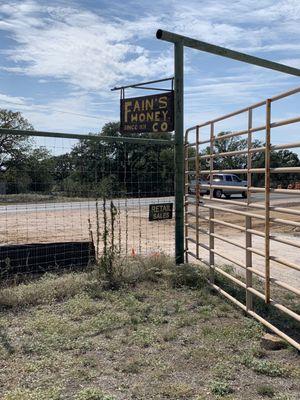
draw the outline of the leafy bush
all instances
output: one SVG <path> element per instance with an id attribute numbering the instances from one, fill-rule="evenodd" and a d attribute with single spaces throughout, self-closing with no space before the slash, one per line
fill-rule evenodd
<path id="1" fill-rule="evenodd" d="M 212 381 L 210 387 L 211 388 L 211 392 L 217 396 L 223 397 L 233 392 L 233 390 L 230 386 L 226 381 L 216 380 L 214 381 Z"/>

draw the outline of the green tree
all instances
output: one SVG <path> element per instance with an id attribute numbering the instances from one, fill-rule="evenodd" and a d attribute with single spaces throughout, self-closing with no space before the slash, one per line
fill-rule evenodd
<path id="1" fill-rule="evenodd" d="M 238 174 L 246 180 L 247 154 L 236 154 L 238 155 L 224 156 L 221 155 L 214 158 L 214 169 L 224 170 L 225 169 L 245 169 L 245 174 Z M 274 150 L 270 152 L 271 168 L 282 167 L 296 167 L 300 165 L 300 161 L 297 154 L 289 150 L 282 150 L 276 151 Z M 224 139 L 222 140 L 216 140 L 214 150 L 216 154 L 226 153 L 236 151 L 242 151 L 247 149 L 247 140 L 239 136 Z M 271 174 L 271 185 L 275 187 L 280 184 L 284 187 L 287 187 L 289 183 L 293 183 L 298 179 L 297 174 L 287 173 L 281 174 Z M 252 168 L 264 168 L 265 162 L 265 156 L 264 152 L 254 152 L 252 155 Z M 258 174 L 256 173 L 252 175 L 252 182 L 254 186 L 264 186 L 264 174 Z M 252 141 L 252 148 L 265 146 L 264 142 L 257 140 Z M 206 147 L 201 153 L 201 155 L 210 154 L 210 148 Z M 209 169 L 209 160 L 205 160 L 202 165 L 202 170 L 205 163 L 205 169 Z M 222 136 L 232 132 L 222 132 L 217 135 Z"/>
<path id="2" fill-rule="evenodd" d="M 110 191 L 112 196 L 121 195 L 126 192 L 127 195 L 140 196 L 167 194 L 173 194 L 174 168 L 173 163 L 174 157 L 173 148 L 165 146 L 149 146 L 131 143 L 100 141 L 101 136 L 121 137 L 119 130 L 119 123 L 111 123 L 105 124 L 95 141 L 94 135 L 89 139 L 83 139 L 73 148 L 68 157 L 72 165 L 73 171 L 68 174 L 64 179 L 64 186 L 73 189 L 77 188 L 77 192 L 85 192 L 85 195 L 89 192 L 95 196 L 101 189 L 101 182 L 105 179 L 110 181 Z M 149 134 L 134 135 L 138 137 L 149 138 L 158 137 L 157 135 Z M 171 133 L 163 133 L 158 136 L 165 139 L 171 138 Z"/>
<path id="3" fill-rule="evenodd" d="M 0 171 L 6 171 L 8 168 L 21 162 L 31 146 L 30 140 L 26 136 L 18 135 L 0 134 Z M 4 109 L 0 109 L 0 128 L 19 130 L 33 130 L 33 126 L 23 117 L 21 113 L 8 110 Z"/>

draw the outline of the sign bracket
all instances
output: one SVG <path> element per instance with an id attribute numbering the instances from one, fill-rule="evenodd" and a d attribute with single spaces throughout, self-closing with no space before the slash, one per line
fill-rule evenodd
<path id="1" fill-rule="evenodd" d="M 147 87 L 146 85 L 163 82 L 171 81 L 171 90 L 173 90 L 174 81 L 174 77 L 168 77 L 170 78 L 165 78 L 157 80 L 148 81 L 134 84 L 123 86 L 115 87 L 111 89 L 111 91 L 115 91 L 120 90 L 125 96 L 125 89 L 133 88 L 149 90 L 169 91 L 170 91 L 170 89 L 162 88 L 155 88 Z"/>

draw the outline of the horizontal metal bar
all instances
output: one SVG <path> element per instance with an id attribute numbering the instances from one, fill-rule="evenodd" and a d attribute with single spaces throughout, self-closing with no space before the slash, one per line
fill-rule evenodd
<path id="1" fill-rule="evenodd" d="M 247 172 L 254 173 L 265 173 L 265 168 L 250 168 L 249 171 L 246 167 L 242 169 L 233 169 L 209 170 L 204 170 L 197 172 L 201 175 L 220 174 L 224 173 L 229 174 L 231 173 L 236 174 L 246 174 Z M 277 167 L 275 168 L 270 168 L 270 172 L 273 173 L 296 173 L 300 172 L 300 167 Z M 185 171 L 190 174 L 194 173 L 196 173 L 196 171 Z M 194 159 L 197 157 L 193 157 Z"/>
<path id="2" fill-rule="evenodd" d="M 300 249 L 300 244 L 299 244 L 296 242 L 291 240 L 285 239 L 282 238 L 277 236 L 271 235 L 270 238 L 271 240 L 281 243 L 291 246 L 296 247 Z"/>
<path id="3" fill-rule="evenodd" d="M 215 233 L 208 234 L 216 239 L 220 240 L 227 243 L 231 245 L 233 245 L 242 249 L 245 249 L 245 246 L 235 241 L 233 241 L 229 239 L 226 237 L 219 235 Z"/>
<path id="4" fill-rule="evenodd" d="M 205 199 L 206 201 L 219 203 L 224 204 L 231 205 L 235 205 L 239 206 L 248 207 L 248 204 L 246 203 L 232 200 L 222 199 L 212 198 L 208 198 L 210 199 Z M 189 196 L 193 196 L 195 195 L 191 195 Z M 249 206 L 252 207 L 252 205 Z"/>
<path id="5" fill-rule="evenodd" d="M 290 291 L 297 295 L 300 295 L 300 290 L 288 284 L 273 277 L 270 277 L 270 281 L 280 287 Z M 246 268 L 246 266 L 242 264 L 238 264 L 239 266 L 245 270 L 247 269 L 256 275 L 264 279 L 265 279 L 265 277 L 264 273 L 254 268 L 250 267 Z M 252 251 L 251 247 L 247 249 L 250 251 Z M 201 262 L 204 262 L 203 258 L 202 260 L 201 258 Z M 220 270 L 216 268 L 218 267 L 214 267 L 217 269 L 215 270 Z M 235 263 L 233 260 L 231 261 L 234 263 Z M 222 239 L 225 241 L 227 240 Z M 197 258 L 196 256 L 193 257 Z M 208 265 L 208 263 L 205 264 Z"/>
<path id="6" fill-rule="evenodd" d="M 291 208 L 286 208 L 274 206 L 270 206 L 270 211 L 276 212 L 289 214 L 291 215 L 300 216 L 300 210 L 296 210 Z M 256 208 L 260 208 L 260 207 L 254 207 Z M 263 207 L 261 207 L 261 209 L 263 209 Z"/>
<path id="7" fill-rule="evenodd" d="M 265 216 L 263 215 L 256 214 L 243 211 L 233 210 L 235 209 L 230 209 L 223 207 L 218 207 L 204 204 L 203 207 L 206 208 L 215 210 L 220 211 L 226 212 L 238 215 L 246 216 L 258 219 L 265 220 Z"/>
<path id="8" fill-rule="evenodd" d="M 241 281 L 238 279 L 234 277 L 220 268 L 215 266 L 214 269 L 215 270 L 219 273 L 227 278 L 236 284 L 240 286 L 245 289 L 246 289 L 246 284 Z"/>
<path id="9" fill-rule="evenodd" d="M 300 194 L 300 190 L 296 189 L 279 189 L 271 188 L 270 191 L 271 193 L 275 193 L 290 194 Z"/>
<path id="10" fill-rule="evenodd" d="M 252 247 L 247 247 L 247 250 L 255 254 L 260 256 L 265 257 L 265 252 Z"/>
<path id="11" fill-rule="evenodd" d="M 300 167 L 277 167 L 275 168 L 270 168 L 270 172 L 273 173 L 299 173 L 300 171 Z M 260 169 L 258 167 L 257 169 L 253 169 L 253 172 L 261 172 L 259 171 Z"/>
<path id="12" fill-rule="evenodd" d="M 202 207 L 219 211 L 245 216 L 247 216 L 258 219 L 265 220 L 265 216 L 263 215 L 256 214 L 243 211 L 240 211 L 223 207 L 218 207 L 205 204 L 203 204 Z M 300 227 L 300 222 L 290 220 L 271 217 L 270 222 L 282 224 L 291 226 Z"/>
<path id="13" fill-rule="evenodd" d="M 289 119 L 281 120 L 274 122 L 271 123 L 270 126 L 272 128 L 280 127 L 286 125 L 287 125 L 295 123 L 300 122 L 300 116 L 292 118 Z"/>
<path id="14" fill-rule="evenodd" d="M 145 144 L 148 145 L 174 145 L 174 140 L 156 139 L 151 139 L 128 137 L 101 136 L 92 134 L 88 135 L 84 134 L 62 133 L 56 132 L 32 131 L 26 130 L 20 130 L 8 129 L 0 128 L 0 135 L 30 136 L 42 137 L 59 138 L 72 139 L 83 140 L 81 139 L 95 140 L 109 142 L 117 142 Z"/>
<path id="15" fill-rule="evenodd" d="M 218 251 L 214 249 L 210 249 L 210 251 L 214 253 L 216 255 L 230 262 L 239 266 L 244 269 L 246 269 L 245 265 L 237 260 L 232 259 L 232 258 L 227 256 L 226 254 L 226 256 Z"/>
<path id="16" fill-rule="evenodd" d="M 275 145 L 271 146 L 271 149 L 274 150 L 278 150 L 287 149 L 296 148 L 300 147 L 300 142 L 293 142 L 295 143 L 290 143 L 278 145 Z"/>
<path id="17" fill-rule="evenodd" d="M 269 301 L 273 306 L 296 320 L 300 322 L 300 315 L 299 315 L 293 311 L 279 303 L 272 299 L 269 300 Z M 254 294 L 263 300 L 265 299 L 265 295 L 261 293 L 257 290 L 253 288 L 248 288 L 248 291 Z"/>
<path id="18" fill-rule="evenodd" d="M 284 312 L 288 315 L 295 319 L 295 320 L 300 321 L 300 317 L 299 315 L 288 308 L 280 304 L 272 299 L 270 299 L 270 303 L 276 308 Z M 232 263 L 237 265 L 245 270 L 247 269 L 245 265 L 236 260 L 234 260 L 229 257 L 224 255 L 213 249 L 208 249 L 211 251 L 216 255 Z M 217 267 L 214 267 L 215 270 L 228 278 L 240 286 L 246 288 L 246 285 L 241 281 Z M 257 290 L 253 288 L 248 287 L 247 290 L 254 294 L 258 297 L 264 300 L 265 299 L 265 295 L 261 293 Z"/>
<path id="19" fill-rule="evenodd" d="M 200 175 L 204 175 L 219 174 L 226 173 L 230 174 L 231 173 L 236 174 L 241 173 L 245 174 L 247 173 L 247 169 L 224 169 L 220 170 L 202 170 L 198 172 Z M 189 174 L 195 174 L 196 171 L 185 171 Z"/>
<path id="20" fill-rule="evenodd" d="M 200 243 L 200 241 L 197 245 L 201 247 L 202 248 L 203 248 L 208 251 L 210 251 L 210 250 L 209 246 L 204 244 L 205 243 Z"/>
<path id="21" fill-rule="evenodd" d="M 261 101 L 248 107 L 238 110 L 222 116 L 209 121 L 203 122 L 205 123 L 198 124 L 187 129 L 186 132 L 187 133 L 198 128 L 201 128 L 209 125 L 214 124 L 221 121 L 232 117 L 249 111 L 249 109 L 254 109 L 259 107 L 265 105 L 265 101 Z"/>
<path id="22" fill-rule="evenodd" d="M 210 220 L 208 217 L 198 217 L 201 219 L 206 221 L 207 222 L 211 221 L 217 224 L 224 226 L 244 232 L 248 232 L 254 235 L 265 238 L 265 233 L 254 229 L 246 229 L 245 227 L 227 222 L 219 220 L 214 218 Z M 275 240 L 279 242 L 285 243 L 285 242 L 271 236 L 270 239 Z M 195 230 L 196 230 L 196 227 L 191 224 L 188 224 L 189 227 Z M 188 212 L 187 214 L 196 217 L 195 213 Z M 295 248 L 300 246 L 298 244 L 294 244 Z M 291 244 L 296 242 L 289 242 L 285 244 Z M 202 233 L 208 234 L 210 233 L 204 231 Z M 201 232 L 200 228 L 198 232 Z"/>
<path id="23" fill-rule="evenodd" d="M 253 133 L 265 130 L 267 125 L 262 125 L 257 127 L 253 127 L 249 129 L 247 129 L 213 137 L 214 141 L 218 140 L 219 141 L 227 139 L 233 137 L 245 135 L 249 133 Z M 252 106 L 224 116 L 216 119 L 212 121 L 208 121 L 202 124 L 196 125 L 186 130 L 186 140 L 188 136 L 188 133 L 197 128 L 202 128 L 210 125 L 219 121 L 226 119 L 244 112 L 247 112 L 254 107 Z M 294 117 L 294 118 L 277 121 L 270 124 L 270 128 L 275 128 L 290 124 L 300 122 L 300 117 Z M 264 101 L 253 106 L 257 107 L 260 106 L 265 105 L 265 101 Z M 198 144 L 204 144 L 210 142 L 210 140 L 206 140 Z M 192 143 L 191 145 L 195 146 L 196 143 Z M 297 88 L 297 92 L 299 92 L 300 88 Z M 299 147 L 298 145 L 294 147 Z"/>
<path id="24" fill-rule="evenodd" d="M 249 310 L 246 310 L 246 311 L 249 315 L 253 317 L 272 331 L 287 342 L 298 350 L 300 351 L 300 344 L 290 337 L 284 333 L 272 324 L 253 311 Z"/>
<path id="25" fill-rule="evenodd" d="M 300 266 L 296 264 L 285 260 L 279 257 L 275 256 L 270 256 L 270 258 L 271 260 L 281 264 L 290 268 L 294 269 L 298 271 L 300 271 Z"/>
<path id="26" fill-rule="evenodd" d="M 201 124 L 198 124 L 189 128 L 186 130 L 186 134 L 193 130 L 207 126 L 213 123 L 216 123 L 221 121 L 254 109 L 265 105 L 266 104 L 265 100 L 260 102 L 256 103 L 242 109 L 230 113 L 214 119 L 212 120 L 207 121 Z M 300 92 L 300 87 L 297 87 L 291 90 L 280 94 L 269 99 L 272 101 L 275 101 L 283 98 Z M 274 124 L 276 125 L 271 124 L 271 127 L 283 126 L 276 123 Z M 265 129 L 265 126 L 262 128 Z M 287 121 L 289 120 L 284 120 Z M 286 122 L 289 123 L 291 122 Z"/>
<path id="27" fill-rule="evenodd" d="M 247 191 L 247 186 L 243 186 L 221 185 L 216 184 L 212 185 L 206 184 L 201 184 L 200 182 L 199 186 L 201 190 L 201 188 L 205 188 L 210 189 L 210 188 L 214 189 L 217 188 L 226 190 L 227 189 L 231 190 L 232 189 L 239 191 Z"/>
<path id="28" fill-rule="evenodd" d="M 196 259 L 199 259 L 196 254 L 189 250 L 185 250 L 186 254 L 190 255 Z"/>
<path id="29" fill-rule="evenodd" d="M 258 187 L 254 187 L 252 186 L 248 188 L 249 191 L 255 193 L 263 193 L 265 192 L 265 188 Z"/>
<path id="30" fill-rule="evenodd" d="M 300 222 L 289 220 L 287 219 L 273 218 L 274 217 L 270 218 L 270 222 L 278 223 L 280 224 L 287 225 L 291 226 L 300 227 Z"/>
<path id="31" fill-rule="evenodd" d="M 294 340 L 289 337 L 253 311 L 247 309 L 245 305 L 229 294 L 220 287 L 213 283 L 207 280 L 210 285 L 215 289 L 222 294 L 227 298 L 240 307 L 250 315 L 258 320 L 272 330 L 281 337 L 300 350 L 300 345 Z M 253 288 L 246 288 L 245 284 L 236 278 L 222 270 L 218 267 L 214 267 L 214 270 L 223 275 L 238 285 L 245 288 L 245 290 L 250 292 L 259 297 L 263 299 L 265 298 L 263 294 Z M 270 303 L 277 309 L 285 313 L 298 321 L 300 320 L 300 316 L 296 313 L 284 306 L 280 304 L 272 299 L 270 299 Z M 201 258 L 196 256 L 193 252 L 186 252 L 206 265 L 209 266 L 209 263 Z M 247 268 L 253 272 L 253 268 Z M 245 265 L 242 267 L 246 269 Z"/>
<path id="32" fill-rule="evenodd" d="M 221 225 L 238 230 L 243 231 L 247 230 L 246 229 L 245 227 L 238 225 L 234 224 L 219 220 L 220 219 L 212 218 L 211 221 L 220 225 Z M 209 218 L 203 218 L 204 220 L 209 221 Z"/>
<path id="33" fill-rule="evenodd" d="M 198 158 L 202 159 L 206 159 L 218 157 L 226 157 L 234 155 L 239 155 L 246 154 L 249 152 L 246 150 L 239 150 L 235 151 L 225 152 L 218 153 L 214 153 L 207 155 L 203 155 Z"/>
<path id="34" fill-rule="evenodd" d="M 191 242 L 197 245 L 197 244 L 196 240 L 190 237 L 186 237 L 186 240 Z"/>
<path id="35" fill-rule="evenodd" d="M 234 205 L 242 207 L 259 209 L 264 210 L 266 206 L 260 204 L 243 202 L 225 199 L 209 198 L 210 199 L 205 199 L 206 201 L 220 203 L 228 205 Z M 292 215 L 300 216 L 300 211 L 290 208 L 286 208 L 274 206 L 270 206 L 270 210 L 274 212 L 284 213 Z M 189 193 L 189 197 L 196 198 L 196 196 Z M 232 209 L 227 209 L 230 210 Z"/>
<path id="36" fill-rule="evenodd" d="M 161 88 L 149 87 L 134 86 L 135 89 L 148 90 L 159 91 L 170 92 L 170 89 Z"/>
<path id="37" fill-rule="evenodd" d="M 221 135 L 214 137 L 215 142 L 216 140 L 221 141 L 230 138 L 244 135 L 250 133 L 252 133 L 264 130 L 265 128 L 265 126 L 261 126 L 257 127 L 254 127 L 249 129 L 233 132 L 227 134 Z"/>
<path id="38" fill-rule="evenodd" d="M 227 58 L 258 66 L 265 68 L 274 70 L 291 75 L 300 76 L 300 69 L 292 67 L 265 59 L 243 53 L 229 49 L 224 47 L 218 46 L 181 35 L 167 31 L 159 29 L 156 34 L 156 38 L 166 41 L 174 43 L 181 43 L 183 46 L 210 53 Z"/>
<path id="39" fill-rule="evenodd" d="M 288 284 L 273 277 L 270 277 L 270 281 L 280 287 L 288 290 L 293 292 L 294 294 L 299 295 L 300 295 L 300 290 L 291 286 Z M 264 279 L 265 279 L 265 277 L 264 273 L 255 269 L 251 267 L 248 267 L 247 270 L 252 272 L 258 276 Z"/>
<path id="40" fill-rule="evenodd" d="M 272 101 L 276 101 L 289 96 L 295 94 L 300 93 L 300 87 L 296 87 L 296 88 L 290 90 L 286 92 L 283 92 L 277 95 L 272 97 L 270 100 Z"/>
<path id="41" fill-rule="evenodd" d="M 154 83 L 164 82 L 165 81 L 174 80 L 174 77 L 170 77 L 168 78 L 164 78 L 162 79 L 149 81 L 140 83 L 123 86 L 117 87 L 112 88 L 111 91 L 115 91 L 124 89 L 129 88 L 135 88 L 139 86 L 142 86 Z"/>

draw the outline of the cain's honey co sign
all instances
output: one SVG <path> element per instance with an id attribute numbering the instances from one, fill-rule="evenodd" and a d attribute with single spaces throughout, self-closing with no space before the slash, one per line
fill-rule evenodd
<path id="1" fill-rule="evenodd" d="M 149 221 L 163 220 L 168 219 L 172 219 L 173 209 L 173 203 L 162 203 L 160 204 L 150 204 L 149 207 Z"/>
<path id="2" fill-rule="evenodd" d="M 121 123 L 120 131 L 123 133 L 136 132 L 140 133 L 147 132 L 151 133 L 154 132 L 170 132 L 174 130 L 174 92 L 172 91 L 161 94 L 140 97 L 121 99 L 120 115 Z"/>

